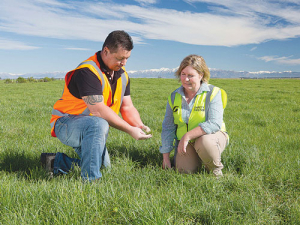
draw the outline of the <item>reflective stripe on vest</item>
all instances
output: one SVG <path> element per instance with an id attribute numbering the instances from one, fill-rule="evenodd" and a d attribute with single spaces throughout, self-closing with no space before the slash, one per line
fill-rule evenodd
<path id="1" fill-rule="evenodd" d="M 106 76 L 101 71 L 94 60 L 97 60 L 96 53 L 95 55 L 81 63 L 79 65 L 75 70 L 68 72 L 66 76 L 64 89 L 63 93 L 62 98 L 57 101 L 54 105 L 52 113 L 52 117 L 50 121 L 51 128 L 51 132 L 52 136 L 56 137 L 54 130 L 55 123 L 57 119 L 63 116 L 72 115 L 92 115 L 86 105 L 84 101 L 73 96 L 69 91 L 67 85 L 74 73 L 77 69 L 86 68 L 90 69 L 98 78 L 101 83 L 104 101 L 104 104 L 111 108 L 116 114 L 118 114 L 122 103 L 124 94 L 128 83 L 128 75 L 124 67 L 121 68 L 125 71 L 117 81 L 117 85 L 113 98 L 112 96 L 112 92 L 110 84 Z"/>
<path id="2" fill-rule="evenodd" d="M 100 76 L 100 80 L 99 77 L 97 78 L 101 81 L 102 85 L 102 90 L 104 90 L 104 82 L 102 82 L 104 79 L 103 74 L 97 65 L 94 61 L 85 61 L 81 63 L 80 63 L 77 68 L 78 69 L 85 67 L 88 67 L 94 74 L 98 76 L 99 74 Z M 93 67 L 91 67 L 87 65 L 91 65 Z M 95 70 L 97 71 L 94 71 Z"/>
<path id="3" fill-rule="evenodd" d="M 205 122 L 208 115 L 209 108 L 209 104 L 216 95 L 221 89 L 212 85 L 208 85 L 210 90 L 211 91 L 206 91 L 196 96 L 195 102 L 191 113 L 189 119 L 188 124 L 185 123 L 182 118 L 182 97 L 178 92 L 173 92 L 168 98 L 170 106 L 173 111 L 174 122 L 177 126 L 176 134 L 177 140 L 180 140 L 184 134 L 191 130 L 195 128 L 201 123 Z M 225 127 L 225 123 L 223 121 L 221 131 L 226 131 Z M 227 94 L 226 99 L 225 108 L 227 101 Z M 225 95 L 227 93 L 224 91 Z M 224 109 L 224 102 L 223 107 Z M 223 102 L 223 97 L 222 100 Z"/>

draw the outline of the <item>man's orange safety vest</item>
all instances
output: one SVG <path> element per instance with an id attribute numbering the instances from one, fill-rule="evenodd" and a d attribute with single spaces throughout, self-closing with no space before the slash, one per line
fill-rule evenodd
<path id="1" fill-rule="evenodd" d="M 110 84 L 106 76 L 100 69 L 100 65 L 97 59 L 97 53 L 88 59 L 84 61 L 75 69 L 67 73 L 65 77 L 65 83 L 63 93 L 61 98 L 55 103 L 53 107 L 52 116 L 50 121 L 51 127 L 51 136 L 56 137 L 54 129 L 56 120 L 62 116 L 73 115 L 88 115 L 92 116 L 85 102 L 81 99 L 77 98 L 71 94 L 68 88 L 69 83 L 76 70 L 83 68 L 87 68 L 91 70 L 98 78 L 102 86 L 103 96 L 105 105 L 109 107 L 117 114 L 119 113 L 126 87 L 128 83 L 128 75 L 124 67 L 121 68 L 125 71 L 117 81 L 116 91 L 115 92 L 113 97 L 113 95 Z"/>

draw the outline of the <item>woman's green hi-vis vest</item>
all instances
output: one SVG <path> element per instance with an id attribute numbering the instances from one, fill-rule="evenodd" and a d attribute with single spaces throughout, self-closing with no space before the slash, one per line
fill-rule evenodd
<path id="1" fill-rule="evenodd" d="M 206 91 L 197 96 L 191 113 L 189 119 L 188 124 L 185 123 L 182 118 L 182 106 L 181 108 L 182 97 L 178 92 L 174 92 L 170 95 L 168 99 L 170 107 L 173 111 L 174 122 L 177 126 L 176 136 L 179 141 L 184 134 L 191 130 L 195 128 L 201 123 L 205 122 L 207 117 L 209 108 L 209 104 L 219 91 L 221 92 L 223 107 L 225 109 L 227 102 L 227 95 L 224 90 L 209 84 L 210 91 Z M 226 128 L 223 120 L 221 131 L 226 132 Z"/>

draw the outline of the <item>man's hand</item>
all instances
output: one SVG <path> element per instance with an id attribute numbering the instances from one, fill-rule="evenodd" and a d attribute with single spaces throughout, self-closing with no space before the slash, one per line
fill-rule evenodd
<path id="1" fill-rule="evenodd" d="M 138 140 L 142 140 L 147 139 L 152 137 L 152 135 L 150 134 L 145 134 L 145 132 L 141 129 L 137 127 L 131 127 L 129 134 L 135 139 Z"/>
<path id="2" fill-rule="evenodd" d="M 140 128 L 147 134 L 150 134 L 151 130 L 148 126 L 144 125 Z"/>
<path id="3" fill-rule="evenodd" d="M 124 96 L 121 112 L 125 120 L 121 118 L 110 108 L 104 104 L 102 95 L 92 95 L 90 96 L 83 96 L 82 98 L 86 104 L 92 115 L 100 117 L 104 119 L 108 122 L 110 126 L 125 132 L 131 135 L 134 139 L 138 140 L 142 140 L 147 139 L 152 137 L 152 134 L 147 134 L 144 132 L 151 132 L 150 128 L 144 125 L 141 120 L 138 112 L 133 105 L 130 96 Z"/>

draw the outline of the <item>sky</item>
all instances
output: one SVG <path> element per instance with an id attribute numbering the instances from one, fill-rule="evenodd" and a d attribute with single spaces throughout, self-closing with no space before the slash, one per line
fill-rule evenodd
<path id="1" fill-rule="evenodd" d="M 107 35 L 114 30 L 124 30 L 132 36 L 134 43 L 134 47 L 126 66 L 127 71 L 178 67 L 182 59 L 189 54 L 197 54 L 203 56 L 209 68 L 228 70 L 253 72 L 260 71 L 289 71 L 300 72 L 300 0 L 163 0 L 19 0 L 0 0 L 0 72 L 14 74 L 39 73 L 72 70 L 81 62 L 100 50 Z"/>

